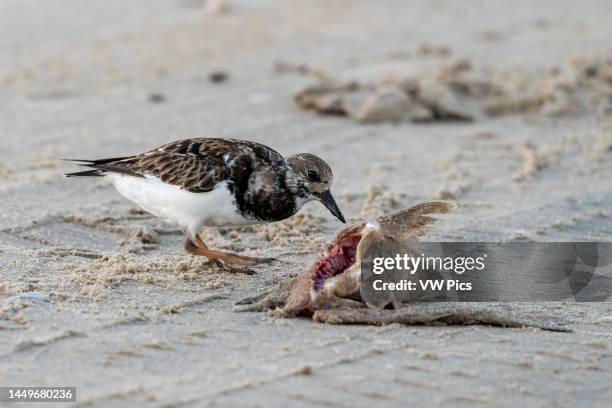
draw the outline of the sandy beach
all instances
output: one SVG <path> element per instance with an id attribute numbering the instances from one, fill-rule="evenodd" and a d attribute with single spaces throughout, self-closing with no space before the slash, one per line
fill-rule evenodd
<path id="1" fill-rule="evenodd" d="M 611 241 L 612 231 L 612 3 L 605 1 L 384 1 L 230 1 L 221 11 L 198 0 L 71 1 L 4 0 L 0 5 L 0 386 L 76 385 L 77 402 L 65 406 L 101 407 L 304 406 L 360 407 L 421 405 L 426 406 L 609 406 L 612 396 L 612 303 L 557 302 L 528 305 L 564 319 L 572 333 L 481 326 L 324 325 L 305 318 L 283 319 L 264 313 L 237 313 L 234 304 L 243 297 L 269 290 L 288 274 L 301 274 L 342 227 L 320 204 L 311 203 L 287 221 L 254 227 L 207 229 L 202 233 L 211 247 L 259 257 L 274 256 L 280 262 L 255 268 L 256 275 L 226 273 L 183 252 L 183 235 L 175 226 L 150 216 L 120 196 L 104 179 L 67 179 L 62 174 L 76 169 L 61 158 L 106 158 L 139 153 L 176 139 L 211 136 L 253 140 L 271 146 L 284 155 L 308 151 L 325 159 L 335 171 L 334 195 L 350 224 L 432 199 L 452 200 L 459 205 L 426 238 L 438 241 Z M 358 93 L 330 93 L 343 108 L 326 115 L 327 100 L 314 99 L 306 109 L 294 95 L 321 81 L 335 84 L 358 83 Z M 390 93 L 420 104 L 411 117 L 397 119 L 364 104 L 391 88 Z M 469 120 L 458 120 L 449 114 L 469 115 Z"/>

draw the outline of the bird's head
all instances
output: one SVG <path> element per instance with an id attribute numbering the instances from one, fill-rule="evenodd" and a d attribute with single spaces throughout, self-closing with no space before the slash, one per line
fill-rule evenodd
<path id="1" fill-rule="evenodd" d="M 302 153 L 291 156 L 287 160 L 290 170 L 287 175 L 287 185 L 297 196 L 296 202 L 299 208 L 307 202 L 314 200 L 320 201 L 334 216 L 344 223 L 345 219 L 330 191 L 333 180 L 332 170 L 326 162 L 313 154 L 305 153 Z"/>

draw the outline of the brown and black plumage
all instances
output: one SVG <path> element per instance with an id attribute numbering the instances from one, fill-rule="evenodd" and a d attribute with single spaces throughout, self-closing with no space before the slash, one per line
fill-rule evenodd
<path id="1" fill-rule="evenodd" d="M 207 249 L 198 235 L 203 226 L 222 226 L 251 224 L 283 220 L 295 214 L 306 202 L 317 200 L 324 204 L 334 216 L 344 222 L 344 218 L 330 192 L 333 176 L 331 169 L 323 160 L 312 154 L 304 153 L 285 158 L 276 151 L 262 144 L 241 140 L 210 138 L 196 138 L 172 142 L 139 155 L 98 160 L 75 160 L 90 170 L 67 174 L 68 177 L 93 176 L 108 176 L 121 194 L 153 214 L 175 222 L 184 229 L 188 237 L 186 248 L 193 254 L 195 247 L 209 252 L 198 254 L 232 263 L 248 264 L 245 257 L 230 254 L 233 258 L 216 256 L 224 253 Z"/>

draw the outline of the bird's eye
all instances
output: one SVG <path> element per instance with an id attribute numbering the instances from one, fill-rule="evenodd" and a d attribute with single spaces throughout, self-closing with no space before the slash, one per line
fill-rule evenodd
<path id="1" fill-rule="evenodd" d="M 308 170 L 307 172 L 307 176 L 310 182 L 319 182 L 321 181 L 320 176 L 315 170 Z"/>

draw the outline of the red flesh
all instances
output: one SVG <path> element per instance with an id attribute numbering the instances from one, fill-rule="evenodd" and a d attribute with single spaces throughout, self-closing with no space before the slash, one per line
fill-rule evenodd
<path id="1" fill-rule="evenodd" d="M 326 253 L 318 262 L 313 281 L 313 289 L 320 290 L 326 280 L 343 272 L 356 262 L 356 253 L 357 247 L 361 239 L 361 234 L 355 233 L 346 236 L 338 243 L 329 247 Z"/>

